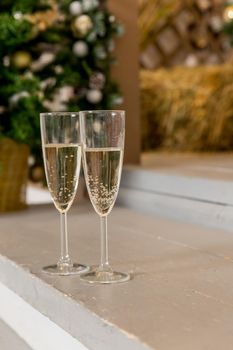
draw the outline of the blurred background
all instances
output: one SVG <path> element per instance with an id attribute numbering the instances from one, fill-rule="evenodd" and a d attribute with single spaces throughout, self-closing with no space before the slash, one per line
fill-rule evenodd
<path id="1" fill-rule="evenodd" d="M 1 0 L 0 7 L 0 196 L 0 211 L 24 208 L 28 181 L 36 188 L 44 186 L 44 175 L 40 144 L 39 113 L 45 111 L 76 111 L 90 109 L 127 109 L 127 128 L 125 160 L 126 164 L 134 164 L 141 167 L 198 176 L 233 178 L 231 155 L 233 144 L 233 57 L 232 53 L 233 35 L 233 1 L 211 0 L 127 0 L 123 1 L 85 0 Z"/>
<path id="2" fill-rule="evenodd" d="M 185 175 L 198 176 L 210 178 L 233 179 L 231 155 L 233 144 L 233 129 L 232 74 L 233 2 L 219 0 L 165 1 L 141 0 L 139 4 L 140 79 L 141 113 L 142 158 L 142 163 L 145 167 L 156 168 Z M 151 153 L 150 150 L 162 150 L 163 153 Z"/>
<path id="3" fill-rule="evenodd" d="M 232 53 L 231 46 L 233 35 L 232 26 L 233 4 L 219 0 L 167 1 L 158 1 L 148 0 L 140 2 L 139 26 L 140 40 L 141 83 L 142 101 L 143 149 L 149 149 L 162 146 L 170 149 L 200 151 L 219 151 L 231 149 L 233 144 L 232 131 L 232 101 L 231 96 L 232 92 Z"/>

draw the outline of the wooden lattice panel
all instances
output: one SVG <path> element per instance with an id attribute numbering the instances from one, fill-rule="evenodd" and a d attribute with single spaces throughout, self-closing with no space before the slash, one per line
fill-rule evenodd
<path id="1" fill-rule="evenodd" d="M 184 64 L 188 66 L 195 66 L 199 64 L 216 64 L 224 62 L 231 52 L 228 40 L 222 35 L 221 30 L 223 23 L 223 12 L 225 0 L 185 0 L 181 1 L 173 0 L 139 0 L 140 11 L 139 20 L 140 35 L 141 57 L 141 62 L 142 66 L 148 69 L 153 69 L 162 66 L 171 66 L 179 64 Z"/>

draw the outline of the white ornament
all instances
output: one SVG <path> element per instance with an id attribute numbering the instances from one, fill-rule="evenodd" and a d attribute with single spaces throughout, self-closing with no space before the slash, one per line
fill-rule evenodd
<path id="1" fill-rule="evenodd" d="M 115 23 L 116 19 L 117 18 L 113 15 L 110 15 L 109 18 L 109 22 L 111 23 Z"/>
<path id="2" fill-rule="evenodd" d="M 83 0 L 82 3 L 83 10 L 84 12 L 88 12 L 93 10 L 96 9 L 99 5 L 99 1 L 97 0 Z"/>
<path id="3" fill-rule="evenodd" d="M 117 36 L 120 37 L 124 35 L 125 33 L 125 29 L 123 25 L 122 24 L 118 24 L 117 27 Z"/>
<path id="4" fill-rule="evenodd" d="M 14 94 L 11 96 L 9 101 L 11 106 L 12 107 L 16 105 L 18 105 L 16 104 L 20 101 L 18 100 L 29 97 L 31 95 L 26 91 L 21 91 L 21 92 Z"/>
<path id="5" fill-rule="evenodd" d="M 59 89 L 58 88 L 53 96 L 53 100 L 47 100 L 43 101 L 43 103 L 44 107 L 45 107 L 51 111 L 57 110 L 62 111 L 66 111 L 67 109 L 67 104 L 74 96 L 74 89 L 72 86 L 66 85 L 68 86 L 64 86 Z"/>
<path id="6" fill-rule="evenodd" d="M 49 64 L 53 62 L 55 58 L 55 54 L 52 52 L 45 52 L 43 53 L 42 53 L 39 59 L 42 65 L 44 65 L 44 66 Z"/>
<path id="7" fill-rule="evenodd" d="M 79 15 L 83 12 L 82 9 L 82 4 L 78 1 L 74 1 L 70 4 L 69 8 L 70 14 L 74 16 Z"/>
<path id="8" fill-rule="evenodd" d="M 63 102 L 62 103 L 56 95 L 56 99 L 55 97 L 51 102 L 51 100 L 47 100 L 43 101 L 43 106 L 50 111 L 56 111 L 54 110 L 62 111 L 66 111 L 67 109 L 67 107 Z"/>
<path id="9" fill-rule="evenodd" d="M 34 79 L 34 77 L 33 73 L 29 70 L 25 72 L 23 76 L 24 78 L 29 79 Z"/>
<path id="10" fill-rule="evenodd" d="M 15 20 L 22 20 L 23 19 L 23 15 L 22 12 L 18 11 L 14 13 L 13 16 Z"/>
<path id="11" fill-rule="evenodd" d="M 88 45 L 83 41 L 78 41 L 74 43 L 73 48 L 73 52 L 77 57 L 81 57 L 81 58 L 86 56 L 88 53 Z"/>
<path id="12" fill-rule="evenodd" d="M 63 67 L 60 65 L 56 65 L 54 68 L 55 73 L 58 74 L 62 74 L 64 71 Z"/>
<path id="13" fill-rule="evenodd" d="M 3 59 L 3 64 L 5 67 L 9 67 L 10 65 L 10 57 L 8 56 L 4 56 Z"/>
<path id="14" fill-rule="evenodd" d="M 108 50 L 109 52 L 113 52 L 115 49 L 115 44 L 113 40 L 110 40 L 108 44 Z"/>
<path id="15" fill-rule="evenodd" d="M 34 71 L 38 71 L 42 70 L 45 66 L 50 64 L 54 61 L 56 56 L 55 55 L 53 52 L 45 52 L 43 53 L 42 53 L 38 60 L 34 61 L 31 65 L 31 69 Z"/>
<path id="16" fill-rule="evenodd" d="M 51 77 L 46 79 L 42 81 L 41 80 L 40 87 L 43 91 L 44 90 L 48 88 L 49 86 L 50 88 L 55 86 L 56 84 L 56 79 L 53 77 Z"/>
<path id="17" fill-rule="evenodd" d="M 64 86 L 60 88 L 58 92 L 60 97 L 60 101 L 63 102 L 68 102 L 73 98 L 74 94 L 74 88 L 71 86 L 67 86 L 69 85 L 65 86 Z"/>
<path id="18" fill-rule="evenodd" d="M 87 93 L 86 97 L 89 102 L 93 104 L 97 104 L 98 103 L 102 100 L 103 96 L 101 91 L 96 89 L 94 91 L 94 89 L 92 90 L 88 90 Z"/>
<path id="19" fill-rule="evenodd" d="M 113 104 L 116 105 L 122 105 L 124 102 L 124 100 L 122 96 L 120 96 L 116 97 L 113 101 Z"/>
<path id="20" fill-rule="evenodd" d="M 93 26 L 93 24 L 90 17 L 87 15 L 81 15 L 75 19 L 74 24 L 75 28 L 81 36 L 85 36 L 91 30 Z"/>
<path id="21" fill-rule="evenodd" d="M 105 85 L 106 79 L 103 73 L 97 71 L 92 74 L 90 78 L 89 85 L 91 89 L 95 89 L 99 90 L 103 89 L 104 85 Z"/>
<path id="22" fill-rule="evenodd" d="M 101 45 L 97 45 L 94 49 L 94 54 L 98 59 L 102 60 L 106 59 L 107 55 L 105 48 Z"/>

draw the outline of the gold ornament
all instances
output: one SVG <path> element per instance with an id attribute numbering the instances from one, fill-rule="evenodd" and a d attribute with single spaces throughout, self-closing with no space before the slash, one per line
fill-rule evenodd
<path id="1" fill-rule="evenodd" d="M 228 22 L 233 20 L 233 4 L 231 5 L 230 5 L 225 8 L 223 16 L 225 21 Z"/>
<path id="2" fill-rule="evenodd" d="M 47 21 L 42 20 L 38 23 L 38 27 L 39 31 L 45 31 L 47 29 L 48 25 L 46 22 Z"/>
<path id="3" fill-rule="evenodd" d="M 51 9 L 50 9 L 46 11 L 39 11 L 32 14 L 28 14 L 23 17 L 27 19 L 27 20 L 35 26 L 40 31 L 45 31 L 47 28 L 52 26 L 55 22 L 64 20 L 64 17 L 59 11 L 57 4 L 54 3 L 54 1 L 51 1 Z"/>
<path id="4" fill-rule="evenodd" d="M 72 24 L 72 29 L 75 35 L 76 35 L 79 37 L 83 37 L 87 35 L 92 28 L 93 26 L 93 24 L 90 17 L 87 15 L 82 15 L 80 16 L 75 18 Z"/>
<path id="5" fill-rule="evenodd" d="M 31 65 L 32 59 L 31 54 L 25 51 L 17 51 L 12 57 L 11 61 L 14 66 L 19 69 L 23 69 L 29 67 L 30 63 Z"/>

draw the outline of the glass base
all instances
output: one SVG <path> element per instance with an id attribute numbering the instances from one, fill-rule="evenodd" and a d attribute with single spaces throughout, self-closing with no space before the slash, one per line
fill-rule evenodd
<path id="1" fill-rule="evenodd" d="M 131 277 L 130 274 L 111 270 L 110 269 L 106 271 L 98 268 L 94 268 L 90 272 L 82 274 L 80 277 L 81 280 L 92 284 L 113 284 L 125 282 L 130 280 Z"/>
<path id="2" fill-rule="evenodd" d="M 53 275 L 59 275 L 63 276 L 74 275 L 80 275 L 80 274 L 88 272 L 90 269 L 88 266 L 76 263 L 74 263 L 70 265 L 64 265 L 64 266 L 56 264 L 47 266 L 42 269 L 42 271 L 48 274 Z"/>

